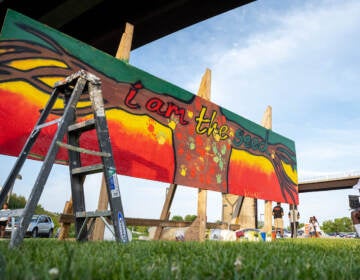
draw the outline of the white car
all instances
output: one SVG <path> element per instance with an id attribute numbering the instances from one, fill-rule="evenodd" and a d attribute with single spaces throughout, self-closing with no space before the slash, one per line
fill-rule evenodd
<path id="1" fill-rule="evenodd" d="M 26 234 L 36 238 L 37 237 L 41 236 L 48 237 L 48 238 L 52 237 L 54 230 L 54 224 L 50 216 L 46 215 L 33 215 L 29 225 L 27 229 Z"/>
<path id="2" fill-rule="evenodd" d="M 54 224 L 50 216 L 42 214 L 40 215 L 33 215 L 32 217 L 29 225 L 26 232 L 26 236 L 30 236 L 35 238 L 40 236 L 47 237 L 51 237 L 53 236 L 54 228 Z M 6 235 L 11 235 L 11 232 L 14 226 L 15 228 L 19 227 L 20 221 L 20 217 L 16 216 L 11 218 L 11 222 L 8 223 L 6 229 Z M 12 225 L 12 222 L 14 222 L 14 225 Z"/>

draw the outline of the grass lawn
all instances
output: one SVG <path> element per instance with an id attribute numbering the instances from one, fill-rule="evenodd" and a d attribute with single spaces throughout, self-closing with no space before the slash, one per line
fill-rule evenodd
<path id="1" fill-rule="evenodd" d="M 277 279 L 327 279 L 360 279 L 360 239 L 333 239 L 329 238 L 307 239 L 284 239 L 271 242 L 252 242 L 248 241 L 240 242 L 206 241 L 202 243 L 194 242 L 152 241 L 133 241 L 127 244 L 121 244 L 113 241 L 91 242 L 60 241 L 55 239 L 29 239 L 23 239 L 21 246 L 9 249 L 9 239 L 0 240 L 0 279 L 108 279 Z"/>

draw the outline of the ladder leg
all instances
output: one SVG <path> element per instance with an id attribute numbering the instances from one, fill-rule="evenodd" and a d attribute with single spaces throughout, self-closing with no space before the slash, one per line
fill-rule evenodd
<path id="1" fill-rule="evenodd" d="M 37 122 L 33 129 L 24 146 L 11 171 L 0 192 L 0 205 L 3 205 L 8 194 L 15 181 L 18 174 L 19 174 L 22 167 L 29 153 L 39 134 L 40 130 L 38 127 L 40 124 L 44 123 L 53 107 L 58 96 L 59 90 L 55 89 L 52 94 L 45 108 L 41 113 L 40 117 Z"/>
<path id="2" fill-rule="evenodd" d="M 111 210 L 116 242 L 119 241 L 126 243 L 129 241 L 127 233 L 121 198 L 117 176 L 115 164 L 113 157 L 102 157 L 102 161 L 104 166 L 104 174 L 107 187 L 110 208 Z M 98 84 L 89 84 L 89 91 L 93 106 L 96 123 L 96 128 L 101 152 L 109 153 L 112 156 L 112 151 L 104 107 L 100 85 Z"/>
<path id="3" fill-rule="evenodd" d="M 19 227 L 12 233 L 11 240 L 9 246 L 12 247 L 18 246 L 22 241 L 25 235 L 27 229 L 30 223 L 31 218 L 39 201 L 41 195 L 45 184 L 56 158 L 59 147 L 56 142 L 62 140 L 66 133 L 68 125 L 73 122 L 76 112 L 76 105 L 84 89 L 86 84 L 86 80 L 82 78 L 79 78 L 73 91 L 66 105 L 63 117 L 56 132 L 47 154 L 45 158 L 39 174 L 36 180 L 33 188 L 28 200 L 26 204 L 22 215 L 20 219 L 21 221 Z"/>

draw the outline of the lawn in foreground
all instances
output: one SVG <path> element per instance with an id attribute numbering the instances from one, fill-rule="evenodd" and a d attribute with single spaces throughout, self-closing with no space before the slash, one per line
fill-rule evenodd
<path id="1" fill-rule="evenodd" d="M 0 279 L 138 279 L 309 279 L 360 279 L 360 239 L 327 239 L 285 239 L 272 242 L 237 242 L 207 241 L 202 243 L 194 242 L 154 241 L 134 241 L 124 245 L 113 241 L 87 242 L 61 241 L 54 239 L 25 239 L 18 248 L 8 249 L 9 240 L 0 240 Z"/>

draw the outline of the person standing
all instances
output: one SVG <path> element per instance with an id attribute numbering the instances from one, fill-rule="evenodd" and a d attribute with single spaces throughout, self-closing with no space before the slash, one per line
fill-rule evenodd
<path id="1" fill-rule="evenodd" d="M 299 225 L 300 214 L 297 208 L 297 205 L 294 205 L 290 204 L 290 209 L 288 215 L 290 223 L 291 229 L 291 238 L 297 237 L 297 232 Z"/>
<path id="2" fill-rule="evenodd" d="M 315 231 L 315 237 L 321 237 L 321 229 L 317 219 L 314 215 L 312 218 L 313 219 L 313 223 Z"/>
<path id="3" fill-rule="evenodd" d="M 1 216 L 0 219 L 0 238 L 4 238 L 5 236 L 5 232 L 6 226 L 10 219 L 10 217 L 6 216 Z M 8 205 L 6 202 L 3 204 L 3 208 L 0 211 L 6 211 L 11 209 L 8 209 Z"/>
<path id="4" fill-rule="evenodd" d="M 360 208 L 358 208 L 354 209 L 351 213 L 351 217 L 353 224 L 354 227 L 356 232 L 357 237 L 360 237 Z"/>
<path id="5" fill-rule="evenodd" d="M 316 229 L 314 225 L 315 222 L 313 221 L 313 217 L 310 217 L 309 220 L 309 235 L 311 238 L 315 238 L 316 236 Z"/>
<path id="6" fill-rule="evenodd" d="M 356 234 L 357 237 L 360 237 L 360 203 L 359 198 L 360 196 L 349 196 L 349 200 L 350 208 L 352 209 L 351 213 L 351 217 Z M 360 179 L 357 184 L 353 186 L 353 189 L 358 190 L 360 193 Z M 352 197 L 354 198 L 350 200 L 350 197 Z"/>
<path id="7" fill-rule="evenodd" d="M 280 235 L 283 239 L 283 220 L 284 212 L 280 202 L 277 202 L 277 204 L 273 209 L 272 213 L 274 220 L 275 233 L 280 232 Z"/>

